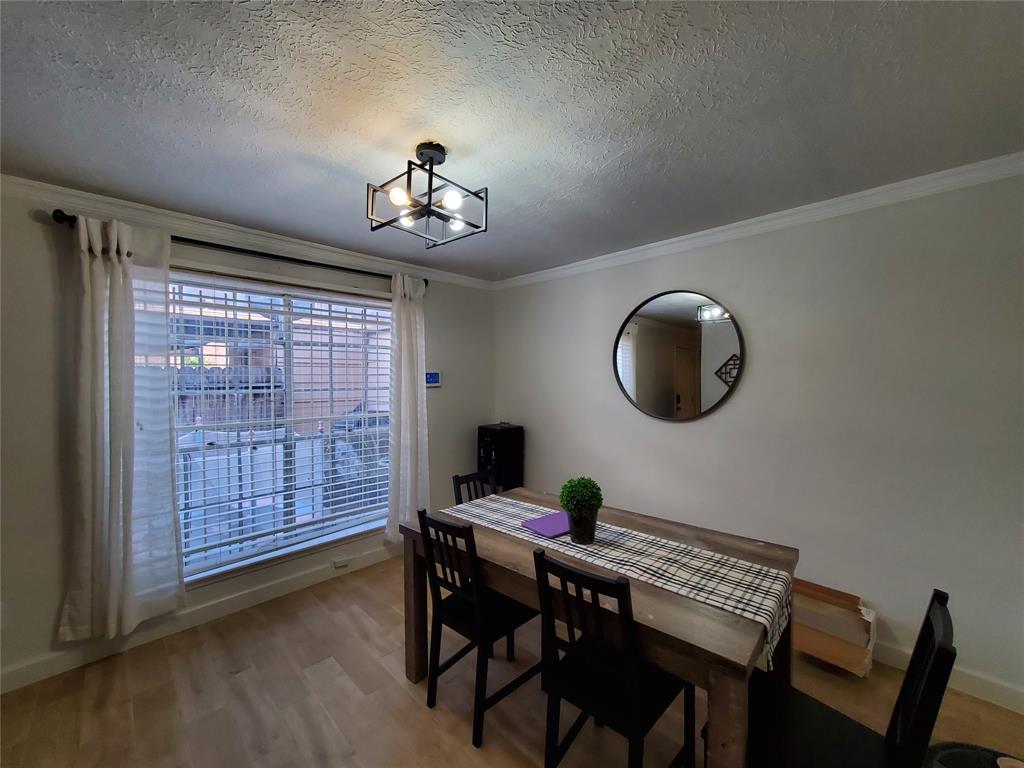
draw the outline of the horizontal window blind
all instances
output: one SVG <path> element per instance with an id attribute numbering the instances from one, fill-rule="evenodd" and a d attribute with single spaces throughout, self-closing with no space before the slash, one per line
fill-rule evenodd
<path id="1" fill-rule="evenodd" d="M 621 332 L 616 350 L 615 362 L 620 382 L 630 398 L 636 399 L 636 376 L 635 371 L 637 322 L 631 322 L 626 324 Z"/>
<path id="2" fill-rule="evenodd" d="M 269 553 L 349 531 L 386 518 L 388 494 L 391 319 L 389 302 L 364 297 L 299 290 L 252 281 L 213 277 L 173 271 L 169 291 L 171 374 L 174 399 L 176 487 L 185 575 L 192 577 Z"/>

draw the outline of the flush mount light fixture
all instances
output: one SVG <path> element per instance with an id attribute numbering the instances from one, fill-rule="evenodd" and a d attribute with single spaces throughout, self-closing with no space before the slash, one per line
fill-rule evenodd
<path id="1" fill-rule="evenodd" d="M 487 227 L 487 187 L 473 191 L 435 172 L 435 167 L 444 163 L 447 152 L 444 146 L 435 142 L 423 142 L 416 147 L 416 161 L 408 160 L 406 171 L 379 185 L 367 183 L 367 217 L 371 223 L 371 232 L 389 226 L 418 236 L 425 240 L 428 249 L 486 231 Z"/>
<path id="2" fill-rule="evenodd" d="M 702 322 L 718 322 L 730 319 L 730 314 L 723 309 L 720 305 L 711 304 L 709 305 L 702 305 L 698 307 L 698 320 Z"/>

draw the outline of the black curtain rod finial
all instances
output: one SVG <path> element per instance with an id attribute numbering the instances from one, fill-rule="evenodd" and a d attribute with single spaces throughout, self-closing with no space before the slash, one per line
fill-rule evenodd
<path id="1" fill-rule="evenodd" d="M 60 209 L 55 209 L 52 213 L 52 217 L 55 222 L 59 224 L 66 224 L 70 227 L 74 227 L 77 221 L 77 216 L 69 214 Z"/>

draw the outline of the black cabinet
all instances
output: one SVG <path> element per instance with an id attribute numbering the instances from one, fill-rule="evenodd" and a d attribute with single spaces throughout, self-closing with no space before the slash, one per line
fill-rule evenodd
<path id="1" fill-rule="evenodd" d="M 504 490 L 523 486 L 524 440 L 524 428 L 520 426 L 502 422 L 502 423 L 478 426 L 478 471 L 494 467 L 496 483 Z"/>

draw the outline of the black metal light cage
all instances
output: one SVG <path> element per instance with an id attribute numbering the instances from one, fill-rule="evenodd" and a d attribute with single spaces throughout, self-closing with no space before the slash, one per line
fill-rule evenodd
<path id="1" fill-rule="evenodd" d="M 378 185 L 367 183 L 367 217 L 371 223 L 371 232 L 387 226 L 396 226 L 399 230 L 424 238 L 428 249 L 487 231 L 488 191 L 486 187 L 473 191 L 435 172 L 434 162 L 431 158 L 424 163 L 408 160 L 406 171 Z M 458 220 L 464 225 L 467 231 L 445 236 L 449 232 L 448 223 L 457 217 L 439 205 L 435 196 L 450 188 L 457 189 L 483 203 L 483 220 L 478 223 L 459 216 Z M 402 213 L 390 218 L 382 218 L 374 211 L 377 192 L 387 197 L 393 184 L 405 178 L 405 189 L 409 202 L 409 213 Z M 412 195 L 412 179 L 415 168 L 427 173 L 427 191 L 418 195 Z M 406 215 L 415 221 L 426 219 L 426 233 L 402 226 L 399 222 Z M 429 224 L 432 219 L 441 222 L 441 235 L 437 236 L 429 232 Z"/>

